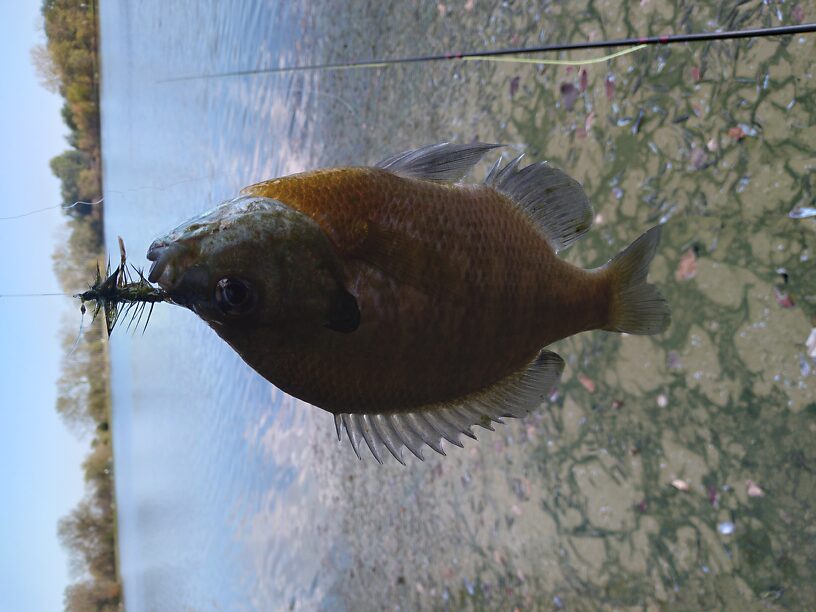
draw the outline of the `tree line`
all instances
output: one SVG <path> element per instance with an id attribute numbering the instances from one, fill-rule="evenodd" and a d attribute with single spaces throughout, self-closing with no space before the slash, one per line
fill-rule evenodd
<path id="1" fill-rule="evenodd" d="M 94 202 L 101 193 L 100 117 L 99 110 L 96 1 L 56 0 L 44 0 L 42 7 L 43 24 L 47 43 L 32 50 L 32 58 L 43 85 L 63 97 L 62 117 L 69 130 L 67 150 L 50 161 L 52 172 L 61 180 L 61 197 L 66 207 L 78 202 Z M 66 209 L 70 215 L 77 217 L 102 217 L 93 205 L 81 204 Z M 102 242 L 101 223 L 96 229 Z"/>
<path id="2" fill-rule="evenodd" d="M 63 209 L 68 217 L 66 241 L 57 246 L 53 255 L 55 271 L 64 290 L 75 294 L 95 278 L 95 271 L 104 249 L 101 199 L 102 191 L 97 46 L 97 18 L 95 0 L 44 0 L 41 10 L 46 43 L 32 49 L 32 59 L 44 87 L 63 96 L 62 118 L 69 129 L 66 151 L 50 160 L 51 171 L 60 179 Z M 64 597 L 65 609 L 78 612 L 122 610 L 121 587 L 118 570 L 112 442 L 109 424 L 111 405 L 106 330 L 100 323 L 87 325 L 78 338 L 75 318 L 63 333 L 64 352 L 56 408 L 68 427 L 79 436 L 90 439 L 89 453 L 83 464 L 86 490 L 83 500 L 66 516 L 59 521 L 58 535 L 69 556 L 74 583 L 67 587 Z"/>

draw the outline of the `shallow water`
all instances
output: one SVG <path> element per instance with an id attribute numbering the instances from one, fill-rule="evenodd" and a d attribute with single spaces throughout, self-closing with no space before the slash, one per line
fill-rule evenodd
<path id="1" fill-rule="evenodd" d="M 335 441 L 331 416 L 286 397 L 243 364 L 203 323 L 181 308 L 158 308 L 145 335 L 115 334 L 111 343 L 121 563 L 128 609 L 187 609 L 532 608 L 620 608 L 667 604 L 685 608 L 805 608 L 816 599 L 816 449 L 816 365 L 804 345 L 816 318 L 816 222 L 786 216 L 795 205 L 813 206 L 815 36 L 658 47 L 582 69 L 468 61 L 292 75 L 264 75 L 165 82 L 167 78 L 240 69 L 649 34 L 776 25 L 816 16 L 791 4 L 642 2 L 621 13 L 614 2 L 588 2 L 581 11 L 538 2 L 347 3 L 281 8 L 281 3 L 152 2 L 133 9 L 126 1 L 101 6 L 106 223 L 109 245 L 121 234 L 135 263 L 155 236 L 259 180 L 321 165 L 371 163 L 405 148 L 440 140 L 504 142 L 533 159 L 549 159 L 583 182 L 597 213 L 595 226 L 565 257 L 587 267 L 601 264 L 655 222 L 665 222 L 664 241 L 650 273 L 673 305 L 673 325 L 661 338 L 623 337 L 596 331 L 554 345 L 568 363 L 556 400 L 524 421 L 514 421 L 447 455 L 379 466 Z M 748 479 L 765 495 L 749 496 Z"/>

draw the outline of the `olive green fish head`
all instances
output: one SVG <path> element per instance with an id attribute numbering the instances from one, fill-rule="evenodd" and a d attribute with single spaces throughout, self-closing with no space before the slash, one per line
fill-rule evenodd
<path id="1" fill-rule="evenodd" d="M 268 343 L 284 343 L 300 330 L 336 326 L 354 328 L 360 320 L 355 301 L 344 289 L 342 267 L 323 231 L 312 219 L 276 200 L 261 197 L 243 196 L 224 203 L 212 210 L 189 220 L 152 243 L 146 256 L 153 262 L 148 280 L 159 283 L 175 303 L 187 307 L 204 320 L 242 355 Z"/>

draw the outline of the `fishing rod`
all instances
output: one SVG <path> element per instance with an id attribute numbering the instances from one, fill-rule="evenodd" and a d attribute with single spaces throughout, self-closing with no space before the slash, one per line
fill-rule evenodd
<path id="1" fill-rule="evenodd" d="M 633 48 L 612 55 L 588 60 L 566 61 L 543 60 L 535 58 L 520 58 L 504 61 L 517 61 L 546 64 L 553 63 L 579 65 L 607 60 L 648 46 L 665 45 L 677 43 L 765 37 L 816 32 L 816 23 L 725 31 L 702 32 L 687 34 L 672 34 L 643 37 L 636 37 L 608 40 L 552 44 L 534 47 L 520 47 L 503 49 L 429 55 L 399 58 L 316 64 L 273 68 L 240 70 L 198 75 L 182 76 L 159 80 L 160 83 L 176 82 L 226 77 L 328 70 L 342 70 L 360 68 L 374 68 L 405 64 L 459 60 L 498 61 L 503 57 L 527 54 L 604 48 L 627 47 Z"/>

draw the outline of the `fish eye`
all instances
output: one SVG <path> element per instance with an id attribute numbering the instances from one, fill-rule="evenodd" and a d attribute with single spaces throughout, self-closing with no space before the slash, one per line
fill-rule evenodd
<path id="1" fill-rule="evenodd" d="M 215 301 L 220 310 L 227 315 L 242 315 L 248 313 L 255 305 L 255 294 L 250 285 L 244 280 L 234 277 L 225 277 L 218 281 L 215 287 Z"/>

